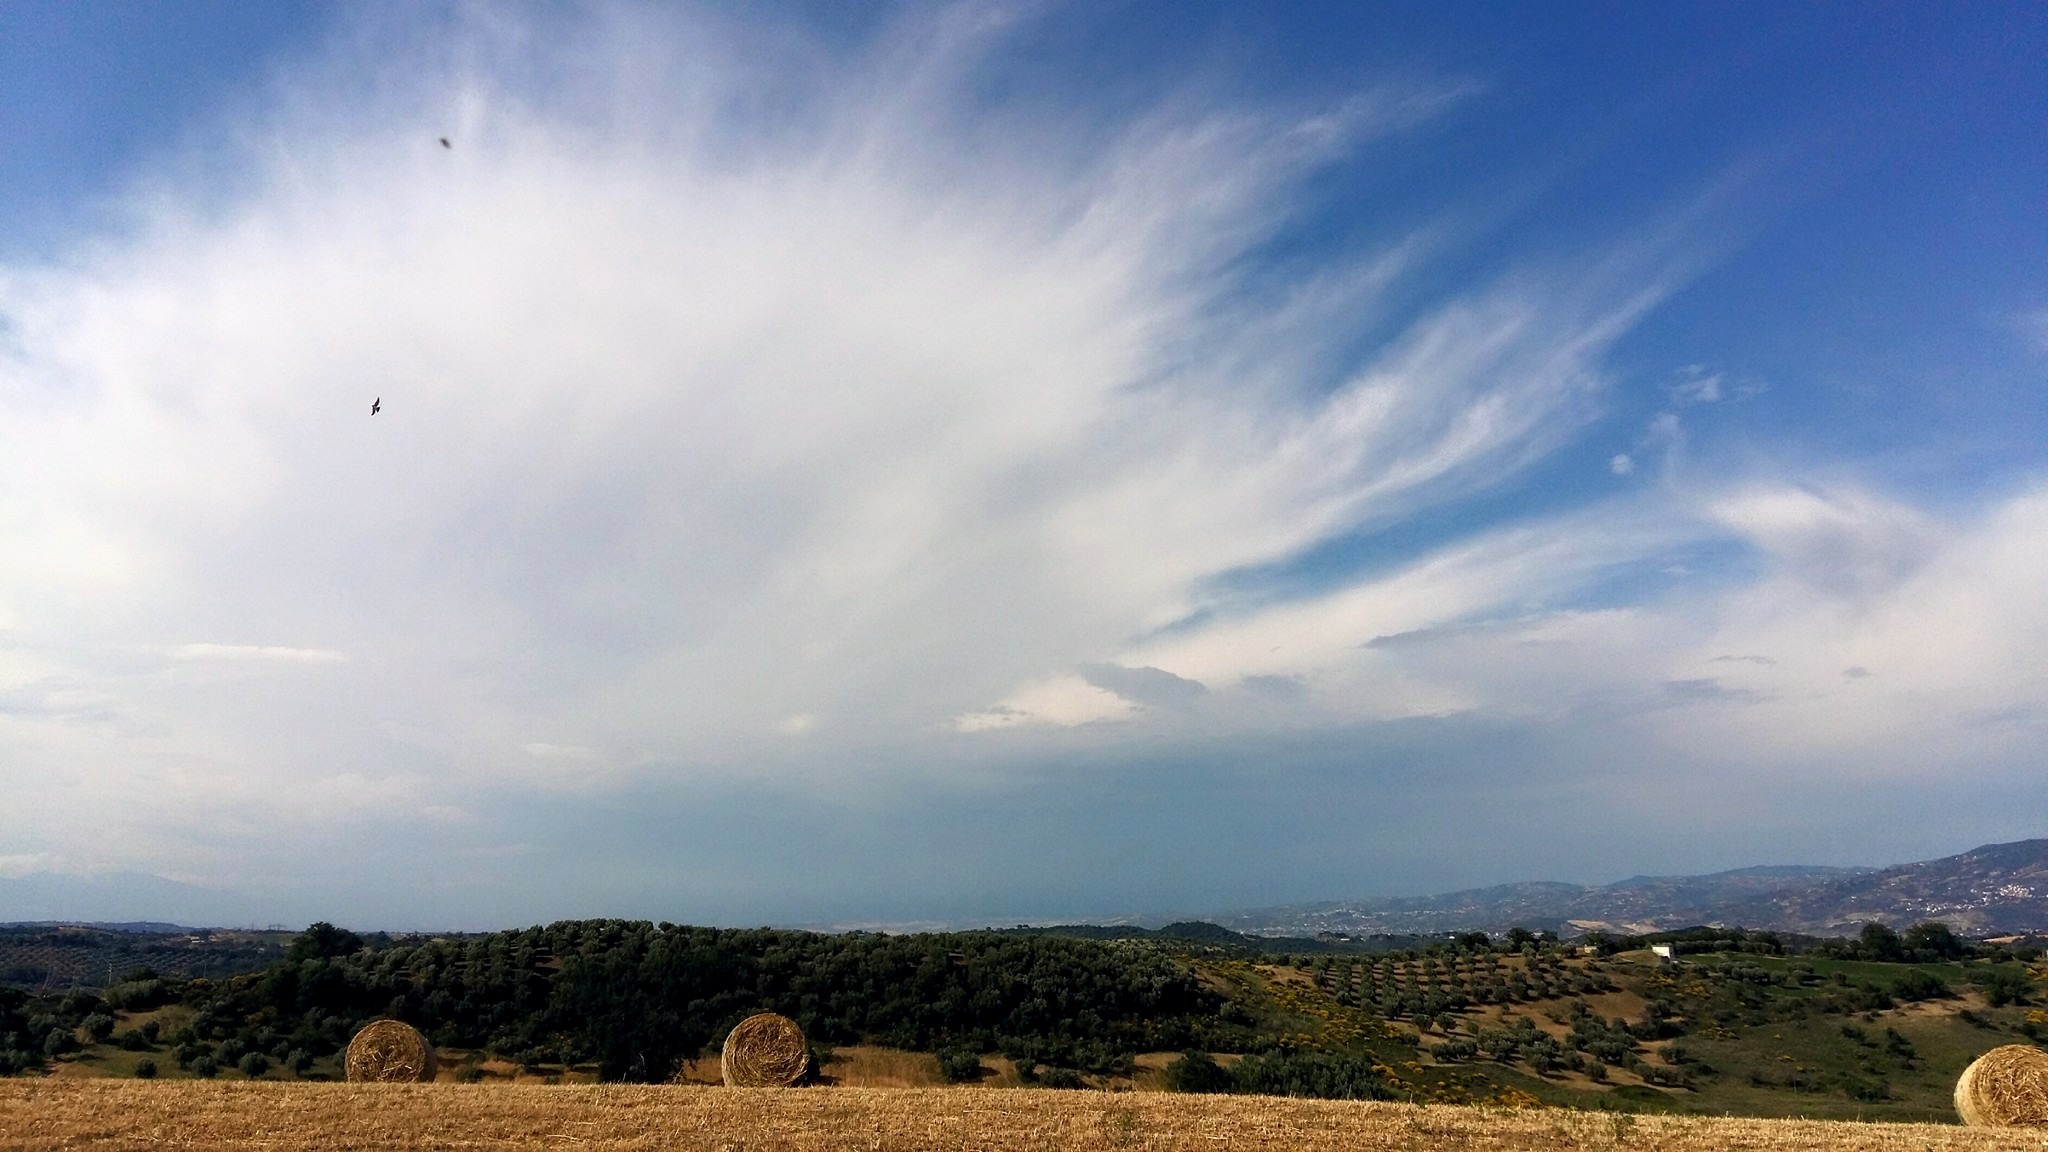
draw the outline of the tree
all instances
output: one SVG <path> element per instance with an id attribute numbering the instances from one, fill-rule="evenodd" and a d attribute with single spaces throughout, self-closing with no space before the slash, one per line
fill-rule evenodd
<path id="1" fill-rule="evenodd" d="M 311 924 L 306 932 L 294 938 L 287 950 L 286 960 L 294 964 L 306 960 L 348 956 L 364 948 L 364 942 L 358 935 L 323 921 Z"/>
<path id="2" fill-rule="evenodd" d="M 1951 994 L 1948 985 L 1938 977 L 1917 969 L 1909 969 L 1906 973 L 1893 982 L 1890 990 L 1892 996 L 1901 1001 L 1920 1001 L 1943 998 Z"/>
<path id="3" fill-rule="evenodd" d="M 1902 936 L 1902 947 L 1917 959 L 1944 960 L 1961 957 L 1968 952 L 1968 947 L 1944 922 L 1926 921 L 1911 926 Z"/>
<path id="4" fill-rule="evenodd" d="M 970 1049 L 962 1048 L 949 1048 L 938 1053 L 937 1057 L 942 1077 L 949 1082 L 959 1083 L 979 1080 L 984 1073 L 979 1054 Z"/>
<path id="5" fill-rule="evenodd" d="M 1881 921 L 1874 921 L 1864 925 L 1859 936 L 1859 951 L 1868 959 L 1887 961 L 1895 961 L 1903 958 L 1903 947 L 1901 939 L 1897 932 Z"/>
<path id="6" fill-rule="evenodd" d="M 2025 1003 L 2031 988 L 2031 982 L 2024 973 L 2007 968 L 1993 968 L 1983 974 L 1977 982 L 1992 1007 L 2000 1007 L 2013 1003 Z"/>
<path id="7" fill-rule="evenodd" d="M 1231 1073 L 1219 1065 L 1209 1053 L 1190 1049 L 1166 1068 L 1166 1084 L 1171 1091 L 1195 1093 L 1216 1093 L 1229 1092 L 1234 1085 Z"/>

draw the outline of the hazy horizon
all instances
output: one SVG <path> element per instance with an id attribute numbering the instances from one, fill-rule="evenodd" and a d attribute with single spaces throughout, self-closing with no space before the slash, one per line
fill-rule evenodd
<path id="1" fill-rule="evenodd" d="M 92 6 L 37 2 L 0 7 L 0 878 L 140 874 L 235 895 L 277 922 L 459 928 L 603 915 L 720 924 L 924 923 L 1019 915 L 1074 919 L 1441 892 L 1506 881 L 1698 874 L 1780 860 L 1909 862 L 2042 834 L 2048 816 L 2048 254 L 2047 12 L 1595 4 L 1541 11 L 1430 5 L 325 5 Z"/>
<path id="2" fill-rule="evenodd" d="M 280 908 L 257 908 L 245 893 L 189 886 L 147 873 L 115 873 L 81 876 L 45 872 L 0 879 L 0 924 L 116 924 L 167 923 L 189 928 L 233 930 L 294 930 L 321 918 L 255 915 Z M 1453 891 L 1348 893 L 1260 906 L 1141 908 L 1068 917 L 1054 910 L 972 914 L 937 918 L 782 920 L 692 920 L 700 926 L 731 928 L 767 927 L 824 931 L 954 931 L 974 928 L 1074 924 L 1133 924 L 1155 928 L 1174 922 L 1211 921 L 1277 908 L 1429 898 L 1531 883 L 1564 883 L 1593 889 L 1641 879 L 1671 878 L 1665 874 L 1635 874 L 1572 881 L 1550 876 L 1509 877 Z M 497 922 L 402 923 L 346 922 L 339 926 L 362 932 L 424 933 L 501 931 L 550 921 L 509 921 Z M 1898 860 L 1856 863 L 1779 862 L 1742 865 L 1721 872 L 1806 868 L 1826 872 L 1876 871 L 1919 861 Z M 595 919 L 602 914 L 567 914 L 549 919 Z M 149 913 L 167 910 L 191 914 L 159 917 Z M 65 914 L 66 909 L 86 909 L 92 914 Z M 621 918 L 653 919 L 636 913 Z"/>

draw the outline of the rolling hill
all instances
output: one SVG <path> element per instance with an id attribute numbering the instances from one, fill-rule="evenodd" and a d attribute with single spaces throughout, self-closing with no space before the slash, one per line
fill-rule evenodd
<path id="1" fill-rule="evenodd" d="M 1552 882 L 1517 883 L 1423 897 L 1292 905 L 1226 914 L 1219 922 L 1238 931 L 1259 935 L 1418 934 L 1474 930 L 1497 932 L 1518 926 L 1570 934 L 1595 929 L 1642 933 L 1696 925 L 1727 925 L 1815 935 L 1850 935 L 1874 919 L 1900 926 L 1923 920 L 1943 920 L 1961 934 L 1987 936 L 2048 931 L 2048 838 L 1984 846 L 1954 856 L 1874 870 L 1807 866 L 1752 867 L 1699 876 L 1637 877 L 1598 887 Z"/>

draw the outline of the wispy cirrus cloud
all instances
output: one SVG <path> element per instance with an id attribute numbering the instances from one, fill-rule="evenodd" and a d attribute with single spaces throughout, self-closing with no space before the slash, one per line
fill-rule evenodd
<path id="1" fill-rule="evenodd" d="M 174 659 L 188 661 L 253 661 L 306 664 L 346 663 L 346 654 L 330 649 L 266 645 L 238 645 L 207 643 L 192 643 L 177 646 L 170 652 Z"/>
<path id="2" fill-rule="evenodd" d="M 612 882 L 677 833 L 645 817 L 711 794 L 741 813 L 836 804 L 890 830 L 881 800 L 906 782 L 1047 807 L 1036 785 L 1078 757 L 1143 792 L 1170 764 L 1132 750 L 1150 739 L 1258 750 L 1383 745 L 1356 733 L 1586 724 L 1618 745 L 1809 752 L 1883 706 L 1923 718 L 2026 703 L 2025 609 L 1997 624 L 1968 607 L 2040 570 L 2027 545 L 2039 497 L 2024 493 L 1963 528 L 1854 484 L 1665 474 L 1592 501 L 1544 498 L 1477 514 L 1601 419 L 1618 384 L 1609 354 L 1683 279 L 1693 253 L 1667 229 L 1618 225 L 1577 254 L 1451 260 L 1432 221 L 1300 250 L 1320 173 L 1403 149 L 1481 93 L 1463 77 L 1402 79 L 1312 101 L 1232 101 L 1179 91 L 1139 109 L 1003 103 L 974 82 L 1017 25 L 1006 9 L 969 6 L 907 16 L 852 47 L 689 9 L 467 15 L 426 48 L 398 51 L 407 16 L 365 14 L 361 42 L 287 74 L 274 101 L 138 191 L 130 227 L 50 264 L 1 268 L 0 688 L 43 694 L 0 716 L 1 833 L 52 857 L 115 841 L 135 867 L 175 858 L 222 878 L 324 883 L 306 857 L 351 835 L 431 830 L 432 850 L 485 854 L 493 843 L 629 844 Z M 1701 368 L 1643 385 L 1662 411 L 1609 470 L 1630 477 L 1684 442 L 1679 412 L 1738 397 L 1740 376 Z M 41 706 L 57 683 L 71 702 L 148 724 L 80 723 Z M 1435 530 L 1355 563 L 1326 559 L 1423 525 Z M 1951 664 L 1941 685 L 1900 671 L 1907 651 Z M 691 832 L 693 845 L 739 835 L 729 819 Z M 1721 741 L 1774 709 L 1769 735 Z"/>

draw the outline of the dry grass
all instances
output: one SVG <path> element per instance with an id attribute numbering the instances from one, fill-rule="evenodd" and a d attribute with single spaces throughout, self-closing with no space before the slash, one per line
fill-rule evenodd
<path id="1" fill-rule="evenodd" d="M 809 1067 L 809 1052 L 805 1035 L 795 1022 L 781 1015 L 764 1012 L 747 1017 L 732 1029 L 724 1043 L 721 1054 L 721 1071 L 724 1084 L 733 1087 L 785 1087 L 798 1084 Z"/>
<path id="2" fill-rule="evenodd" d="M 827 1082 L 838 1086 L 872 1088 L 904 1088 L 939 1087 L 945 1084 L 936 1055 L 875 1046 L 849 1046 L 835 1049 L 820 1071 Z"/>
<path id="3" fill-rule="evenodd" d="M 372 1022 L 358 1031 L 347 1047 L 344 1064 L 346 1079 L 352 1082 L 413 1082 L 434 1080 L 436 1072 L 436 1053 L 418 1030 L 400 1021 L 385 1019 Z"/>
<path id="4" fill-rule="evenodd" d="M 1995 1152 L 2048 1149 L 2048 1136 L 2037 1130 L 1653 1116 L 1230 1097 L 1041 1090 L 863 1089 L 736 1090 L 704 1087 L 241 1083 L 0 1080 L 0 1148 L 30 1152 L 64 1149 L 576 1149 L 591 1152 L 700 1152 L 894 1150 L 1049 1152 L 1082 1149 L 1333 1152 L 1376 1149 L 1511 1152 L 1653 1148 L 1661 1152 L 1838 1152 L 1910 1149 L 1931 1152 Z"/>
<path id="5" fill-rule="evenodd" d="M 2048 1127 L 2048 1052 L 2026 1045 L 2007 1045 L 1990 1050 L 1967 1067 L 1958 1082 L 1954 1097 L 1957 1110 L 1966 1124 L 1981 1126 L 2019 1126 Z"/>

